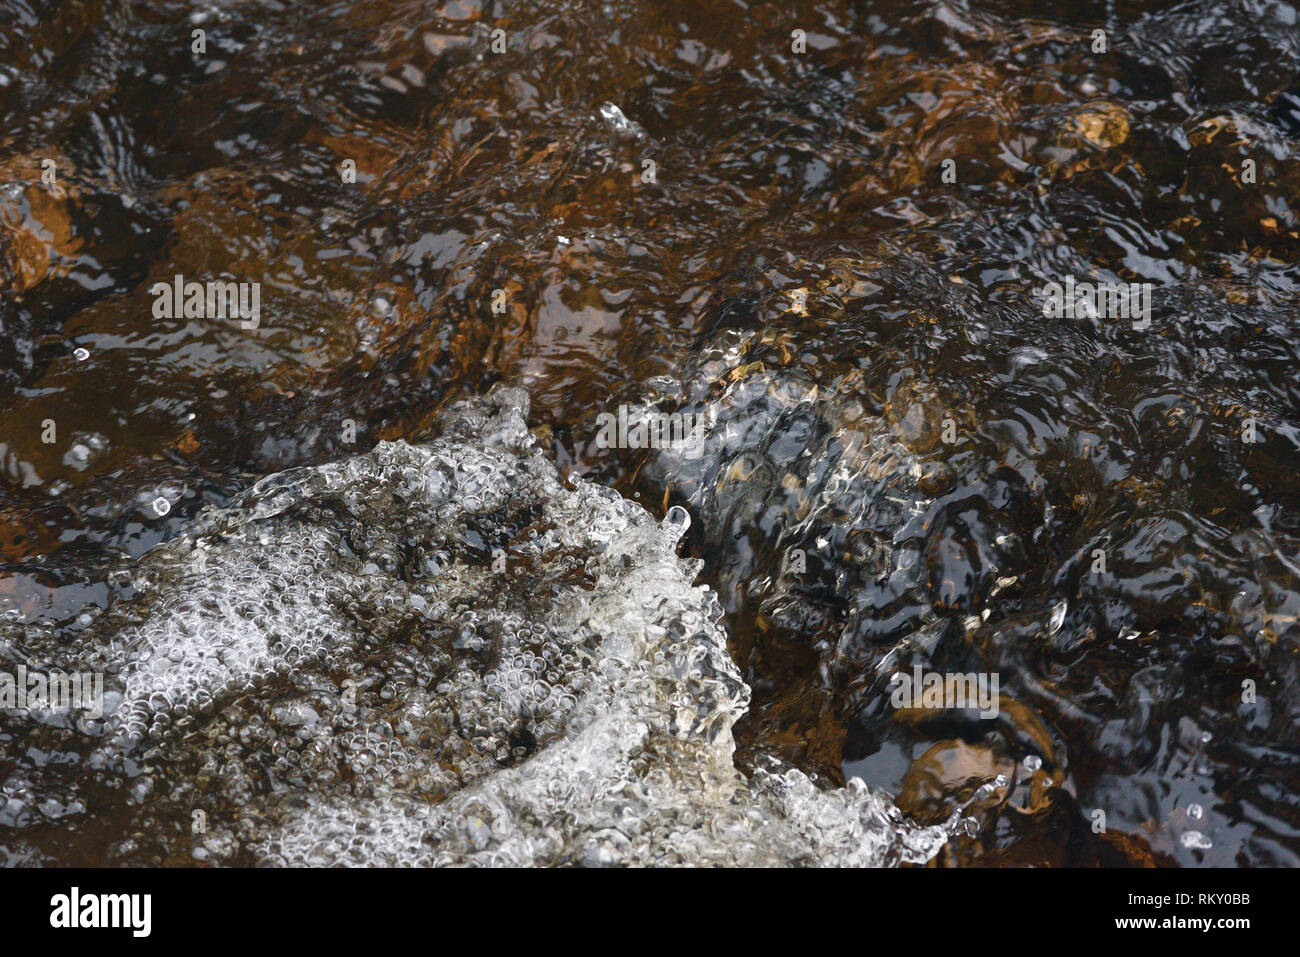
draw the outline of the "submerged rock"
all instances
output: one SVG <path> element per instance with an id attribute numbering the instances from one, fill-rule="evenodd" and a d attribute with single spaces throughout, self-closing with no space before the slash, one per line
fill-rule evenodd
<path id="1" fill-rule="evenodd" d="M 71 210 L 77 189 L 74 184 L 66 188 L 56 181 L 48 185 L 41 180 L 44 173 L 54 173 L 61 166 L 66 170 L 70 165 L 64 157 L 19 156 L 0 163 L 0 288 L 7 292 L 20 293 L 29 290 L 48 277 L 66 274 L 81 252 L 82 243 L 72 225 Z"/>
<path id="2" fill-rule="evenodd" d="M 78 828 L 105 832 L 104 863 L 426 864 L 885 864 L 928 861 L 946 841 L 946 827 L 914 827 L 886 800 L 863 787 L 823 791 L 801 772 L 772 765 L 747 779 L 733 767 L 732 725 L 748 705 L 749 691 L 727 653 L 717 596 L 692 582 L 700 566 L 674 553 L 688 519 L 679 508 L 661 522 L 607 488 L 563 480 L 525 427 L 526 393 L 501 387 L 485 399 L 458 404 L 441 417 L 428 444 L 381 443 L 368 455 L 267 477 L 223 509 L 205 511 L 187 533 L 145 555 L 133 569 L 136 594 L 84 630 L 59 663 L 109 672 L 111 715 L 57 730 L 19 714 L 17 754 L 58 750 L 63 760 L 24 763 L 6 783 L 29 860 L 54 850 Z M 29 629 L 4 647 L 38 667 L 42 633 Z M 31 810 L 51 801 L 78 812 L 54 822 Z"/>

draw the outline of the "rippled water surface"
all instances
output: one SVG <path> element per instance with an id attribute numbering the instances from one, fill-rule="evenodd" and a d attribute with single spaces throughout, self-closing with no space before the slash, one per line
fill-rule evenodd
<path id="1" fill-rule="evenodd" d="M 565 475 L 612 487 L 660 517 L 678 505 L 692 518 L 682 548 L 720 599 L 730 654 L 753 693 L 736 727 L 736 766 L 759 780 L 777 760 L 855 806 L 859 778 L 920 824 L 952 830 L 934 864 L 1300 864 L 1300 266 L 1300 8 L 1287 3 L 583 3 L 0 0 L 0 610 L 0 668 L 95 661 L 129 692 L 151 599 L 135 560 L 270 473 L 338 461 L 389 440 L 426 438 L 448 404 L 506 382 L 527 390 L 531 435 Z M 319 800 L 335 778 L 279 774 L 228 747 L 253 748 L 303 674 L 274 671 L 264 691 L 213 684 L 217 723 L 183 712 L 159 739 L 185 741 L 170 764 L 101 763 L 85 733 L 0 710 L 0 861 L 124 863 L 287 860 L 234 809 L 299 789 Z M 889 676 L 912 668 L 1000 675 L 998 717 L 892 708 Z M 260 323 L 155 315 L 153 285 L 175 278 L 261 283 Z M 1065 279 L 1152 284 L 1150 322 L 1044 315 L 1040 289 Z M 690 449 L 605 449 L 596 418 L 623 405 L 702 415 L 708 432 Z M 448 667 L 396 618 L 382 618 L 403 651 L 349 650 L 318 666 L 320 681 L 407 671 L 434 689 Z M 182 841 L 194 787 L 203 788 L 231 847 Z M 598 593 L 605 567 L 544 555 L 555 608 L 586 567 Z M 493 727 L 488 764 L 507 771 L 544 743 Z M 523 505 L 492 525 L 507 543 L 545 537 Z M 538 858 L 601 863 L 639 856 L 617 842 Z M 498 543 L 463 536 L 438 544 L 482 564 Z M 437 808 L 450 784 L 401 795 Z M 368 549 L 347 538 L 361 576 Z"/>

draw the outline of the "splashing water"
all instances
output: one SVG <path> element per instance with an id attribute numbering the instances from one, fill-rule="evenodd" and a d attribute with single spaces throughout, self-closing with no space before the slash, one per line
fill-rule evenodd
<path id="1" fill-rule="evenodd" d="M 440 419 L 429 444 L 382 443 L 368 455 L 264 478 L 226 509 L 205 511 L 185 534 L 147 554 L 135 567 L 135 595 L 86 628 L 66 655 L 80 665 L 112 671 L 113 712 L 59 747 L 81 754 L 95 784 L 30 765 L 17 819 L 48 824 L 34 808 L 55 798 L 81 828 L 122 811 L 105 794 L 125 795 L 129 825 L 102 848 L 107 863 L 200 861 L 283 864 L 884 864 L 927 861 L 944 845 L 946 828 L 912 826 L 887 800 L 863 787 L 821 791 L 804 773 L 771 763 L 745 779 L 732 764 L 732 725 L 747 707 L 750 693 L 727 654 L 716 596 L 692 583 L 699 566 L 674 554 L 690 516 L 677 507 L 659 525 L 642 508 L 595 484 L 563 481 L 525 426 L 526 393 L 498 387 L 488 398 L 456 405 Z M 51 848 L 49 832 L 32 829 L 30 852 Z M 51 730 L 32 726 L 25 730 L 34 746 Z M 22 643 L 39 646 L 40 630 L 27 628 Z M 191 834 L 194 812 L 203 811 L 204 828 Z"/>

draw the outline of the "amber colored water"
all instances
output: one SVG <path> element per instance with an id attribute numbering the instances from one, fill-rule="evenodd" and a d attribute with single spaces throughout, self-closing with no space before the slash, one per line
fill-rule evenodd
<path id="1" fill-rule="evenodd" d="M 1300 8 L 1287 3 L 758 2 L 228 2 L 0 0 L 0 609 L 71 630 L 119 595 L 108 574 L 267 472 L 339 458 L 383 438 L 414 437 L 442 404 L 505 379 L 529 388 L 536 427 L 563 466 L 662 510 L 690 491 L 658 480 L 645 452 L 600 449 L 595 419 L 661 376 L 679 380 L 723 333 L 745 342 L 745 358 L 883 418 L 927 468 L 925 514 L 908 539 L 926 567 L 923 585 L 899 592 L 842 562 L 865 532 L 831 528 L 793 605 L 776 615 L 765 589 L 784 557 L 783 508 L 697 516 L 687 542 L 727 605 L 734 652 L 756 697 L 739 730 L 741 765 L 774 753 L 834 783 L 856 774 L 926 821 L 966 804 L 981 829 L 947 848 L 939 864 L 1296 864 L 1300 853 L 1300 373 L 1299 120 L 1282 96 L 1300 75 Z M 891 713 L 873 676 L 887 647 L 922 633 L 932 666 L 1002 674 L 1002 716 L 985 723 Z M 1151 324 L 1044 316 L 1033 291 L 1066 276 L 1153 284 Z M 154 316 L 152 286 L 176 277 L 261 283 L 261 324 Z M 0 801 L 10 762 L 0 715 Z M 1094 548 L 1108 553 L 1107 575 L 1090 574 Z M 947 418 L 959 427 L 955 443 L 938 439 Z"/>

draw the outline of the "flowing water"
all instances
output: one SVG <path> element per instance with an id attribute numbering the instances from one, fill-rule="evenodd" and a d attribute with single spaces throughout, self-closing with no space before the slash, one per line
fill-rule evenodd
<path id="1" fill-rule="evenodd" d="M 103 719 L 0 706 L 0 859 L 6 863 L 572 862 L 1295 865 L 1300 854 L 1300 310 L 1300 86 L 1300 8 L 1287 3 L 747 3 L 227 2 L 0 0 L 0 666 L 104 672 Z M 998 676 L 997 712 L 895 707 L 893 677 L 914 670 Z M 1044 290 L 1075 282 L 1151 284 L 1143 316 L 1044 309 Z M 159 303 L 176 282 L 259 284 L 256 319 Z M 633 425 L 655 412 L 691 416 L 690 440 L 662 449 L 606 441 L 601 423 L 621 410 Z"/>

